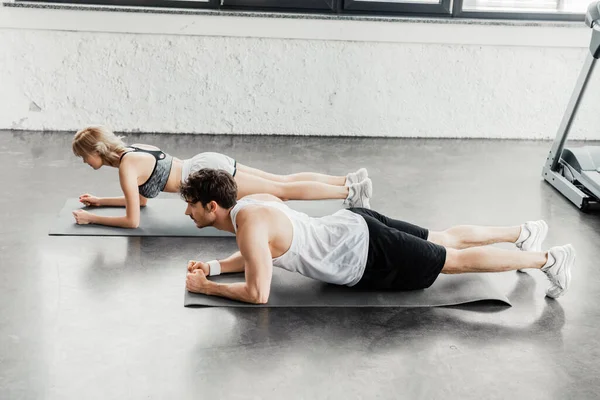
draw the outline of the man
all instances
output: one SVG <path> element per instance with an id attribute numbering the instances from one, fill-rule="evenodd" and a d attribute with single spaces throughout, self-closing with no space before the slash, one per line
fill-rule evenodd
<path id="1" fill-rule="evenodd" d="M 313 218 L 289 208 L 276 197 L 266 194 L 249 195 L 236 202 L 237 188 L 232 176 L 222 170 L 203 169 L 191 175 L 181 189 L 181 194 L 188 204 L 186 211 L 199 228 L 212 226 L 218 229 L 235 233 L 239 251 L 224 260 L 204 262 L 189 261 L 186 287 L 191 292 L 220 296 L 248 303 L 263 304 L 268 302 L 273 265 L 328 283 L 378 290 L 414 290 L 430 287 L 440 273 L 497 272 L 529 268 L 542 270 L 551 282 L 546 296 L 557 298 L 568 290 L 575 253 L 571 245 L 554 247 L 546 252 L 541 252 L 541 245 L 547 233 L 547 226 L 544 221 L 528 222 L 520 226 L 500 227 L 459 226 L 440 232 L 435 232 L 404 222 L 391 219 L 371 210 L 360 208 L 344 209 L 325 217 Z M 245 271 L 245 283 L 221 284 L 208 280 L 206 276 Z M 481 246 L 503 242 L 515 243 L 520 252 Z"/>

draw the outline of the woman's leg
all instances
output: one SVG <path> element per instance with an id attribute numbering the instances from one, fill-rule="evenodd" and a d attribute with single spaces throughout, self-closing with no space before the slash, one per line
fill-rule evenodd
<path id="1" fill-rule="evenodd" d="M 302 181 L 319 182 L 336 186 L 344 186 L 346 180 L 346 176 L 332 176 L 318 173 L 308 172 L 299 173 L 287 175 L 279 175 L 270 173 L 254 168 L 243 165 L 238 163 L 236 168 L 238 172 L 243 172 L 247 174 L 259 177 L 270 181 L 283 183 L 290 182 L 298 182 Z"/>
<path id="2" fill-rule="evenodd" d="M 297 182 L 278 182 L 270 180 L 244 172 L 242 169 L 238 169 L 234 178 L 238 187 L 238 199 L 251 194 L 267 193 L 276 196 L 283 200 L 308 200 L 331 199 L 347 199 L 349 192 L 349 187 L 343 186 L 330 185 L 322 182 L 307 181 Z"/>

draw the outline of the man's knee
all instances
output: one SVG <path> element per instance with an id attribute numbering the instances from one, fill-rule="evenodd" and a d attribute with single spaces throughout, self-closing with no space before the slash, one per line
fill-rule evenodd
<path id="1" fill-rule="evenodd" d="M 462 251 L 450 248 L 446 248 L 446 259 L 443 267 L 441 272 L 447 274 L 456 274 L 461 272 L 462 260 L 461 262 L 462 255 Z"/>
<path id="2" fill-rule="evenodd" d="M 453 247 L 449 245 L 451 240 L 451 237 L 444 231 L 429 231 L 428 235 L 427 240 L 435 244 L 445 247 Z"/>
<path id="3" fill-rule="evenodd" d="M 428 240 L 434 243 L 442 246 L 447 248 L 458 249 L 462 248 L 461 240 L 447 230 L 443 231 L 435 232 L 429 232 Z"/>

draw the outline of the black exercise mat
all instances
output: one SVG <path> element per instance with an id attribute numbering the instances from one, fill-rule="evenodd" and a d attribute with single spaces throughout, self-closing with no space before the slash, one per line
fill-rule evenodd
<path id="1" fill-rule="evenodd" d="M 220 297 L 191 293 L 185 289 L 184 306 L 246 307 L 428 307 L 456 305 L 485 300 L 489 300 L 501 302 L 511 306 L 508 298 L 504 295 L 489 281 L 493 278 L 489 275 L 478 273 L 450 275 L 441 274 L 433 285 L 429 288 L 422 290 L 400 292 L 386 291 L 367 291 L 341 286 L 327 284 L 278 268 L 274 268 L 270 294 L 268 303 L 264 305 L 248 304 Z M 243 273 L 210 277 L 211 280 L 222 283 L 230 283 L 244 281 Z"/>
<path id="2" fill-rule="evenodd" d="M 49 235 L 88 236 L 163 236 L 186 237 L 199 237 L 234 236 L 233 234 L 210 227 L 199 229 L 189 217 L 185 215 L 186 203 L 180 199 L 151 199 L 146 206 L 141 208 L 140 226 L 135 229 L 131 229 L 88 224 L 90 225 L 77 225 L 71 211 L 78 209 L 83 209 L 99 215 L 108 216 L 116 216 L 125 215 L 125 207 L 85 207 L 76 199 L 68 199 L 50 229 Z M 313 217 L 318 217 L 332 214 L 345 207 L 342 200 L 314 200 L 310 201 L 289 201 L 285 203 L 292 208 L 305 213 Z"/>

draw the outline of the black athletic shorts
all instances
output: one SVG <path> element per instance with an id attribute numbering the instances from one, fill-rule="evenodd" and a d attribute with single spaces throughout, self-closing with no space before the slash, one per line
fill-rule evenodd
<path id="1" fill-rule="evenodd" d="M 369 289 L 412 290 L 427 288 L 432 285 L 440 273 L 444 265 L 446 257 L 446 248 L 428 241 L 428 230 L 405 222 L 389 218 L 372 210 L 361 208 L 348 208 L 353 212 L 362 216 L 366 221 L 369 232 L 369 245 L 368 256 L 365 270 L 361 280 L 353 287 Z"/>

